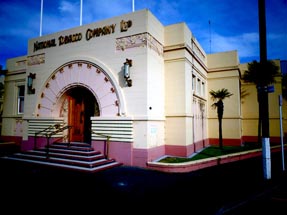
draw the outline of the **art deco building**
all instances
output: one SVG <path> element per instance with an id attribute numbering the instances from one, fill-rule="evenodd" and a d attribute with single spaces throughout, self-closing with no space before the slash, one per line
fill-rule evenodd
<path id="1" fill-rule="evenodd" d="M 85 142 L 90 144 L 97 150 L 104 151 L 107 138 L 109 142 L 109 156 L 126 165 L 142 167 L 147 167 L 147 162 L 155 160 L 166 155 L 186 157 L 211 144 L 218 144 L 218 124 L 217 113 L 211 106 L 209 91 L 226 88 L 234 95 L 224 101 L 223 137 L 225 145 L 242 145 L 245 141 L 256 140 L 257 135 L 258 107 L 254 86 L 243 84 L 240 78 L 247 65 L 240 65 L 237 50 L 211 54 L 206 54 L 185 22 L 165 26 L 148 10 L 140 10 L 135 12 L 47 35 L 30 39 L 28 43 L 27 55 L 7 60 L 7 73 L 5 77 L 5 93 L 1 136 L 2 140 L 13 141 L 20 145 L 23 151 L 32 149 L 35 145 L 35 134 L 57 124 L 71 126 L 51 136 L 50 143 L 57 141 Z M 281 92 L 280 77 L 270 102 L 271 130 L 272 140 L 279 140 L 279 115 L 275 100 Z M 37 148 L 47 144 L 46 135 L 38 133 Z M 242 97 L 243 87 L 250 91 L 248 96 Z"/>

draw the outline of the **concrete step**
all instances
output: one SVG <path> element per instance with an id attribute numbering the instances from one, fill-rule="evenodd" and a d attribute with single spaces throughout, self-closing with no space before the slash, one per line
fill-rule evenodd
<path id="1" fill-rule="evenodd" d="M 47 165 L 60 167 L 91 172 L 97 171 L 122 165 L 122 164 L 113 159 L 109 159 L 105 157 L 102 153 L 93 149 L 90 144 L 84 143 L 72 142 L 68 144 L 66 143 L 55 143 L 51 144 L 49 148 L 45 147 L 37 149 L 22 152 L 18 152 L 13 154 L 2 157 L 2 158 L 7 159 L 20 161 Z M 46 153 L 48 149 L 48 154 Z"/>

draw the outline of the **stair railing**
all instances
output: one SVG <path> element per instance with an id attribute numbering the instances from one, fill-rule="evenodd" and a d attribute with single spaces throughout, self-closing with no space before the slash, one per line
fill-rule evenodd
<path id="1" fill-rule="evenodd" d="M 99 136 L 107 138 L 104 144 L 104 155 L 106 159 L 109 159 L 109 150 L 110 140 L 111 136 L 104 134 L 95 132 L 91 130 L 91 132 Z"/>
<path id="2" fill-rule="evenodd" d="M 58 123 L 53 125 L 52 125 L 41 131 L 35 133 L 34 140 L 34 147 L 36 150 L 36 145 L 37 145 L 36 141 L 37 135 L 39 135 L 41 132 L 47 138 L 46 153 L 46 157 L 48 160 L 49 156 L 50 138 L 54 135 L 67 129 L 68 129 L 68 146 L 70 146 L 70 129 L 73 127 L 69 125 L 66 125 L 66 123 Z"/>
<path id="3" fill-rule="evenodd" d="M 59 125 L 57 124 L 53 124 L 55 125 L 50 125 L 50 126 L 40 131 L 34 133 L 34 149 L 38 148 L 37 147 L 37 136 L 42 133 L 46 136 L 46 133 L 49 132 L 54 128 L 55 128 L 56 125 Z"/>
<path id="4" fill-rule="evenodd" d="M 51 137 L 52 136 L 67 129 L 68 129 L 68 148 L 70 145 L 70 129 L 73 127 L 70 125 L 60 124 L 56 124 L 55 126 L 56 130 L 51 131 L 51 132 L 46 134 L 47 141 L 46 152 L 46 157 L 48 160 L 49 156 L 49 149 L 50 145 L 49 140 Z"/>

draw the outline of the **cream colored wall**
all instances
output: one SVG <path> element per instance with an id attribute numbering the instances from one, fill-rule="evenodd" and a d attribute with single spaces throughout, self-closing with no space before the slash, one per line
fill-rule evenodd
<path id="1" fill-rule="evenodd" d="M 26 57 L 18 57 L 16 58 L 8 59 L 6 63 L 6 67 L 10 69 L 6 75 L 5 74 L 4 88 L 5 86 L 4 93 L 3 113 L 2 118 L 2 126 L 1 135 L 10 136 L 19 136 L 22 132 L 21 127 L 23 114 L 18 114 L 18 101 L 17 103 L 18 95 L 18 86 L 24 85 L 26 88 Z"/>
<path id="2" fill-rule="evenodd" d="M 208 58 L 207 65 L 210 70 L 216 69 L 217 70 L 221 70 L 224 68 L 229 68 L 233 67 L 237 68 L 239 64 L 239 60 L 237 51 L 235 50 L 233 51 L 229 51 L 216 53 L 212 54 L 208 54 L 207 57 Z"/>
<path id="3" fill-rule="evenodd" d="M 166 62 L 165 66 L 166 74 L 166 115 L 169 116 L 185 116 L 186 114 L 191 112 L 191 110 L 187 110 L 186 107 L 186 87 L 185 78 L 184 61 L 178 61 L 176 62 Z"/>
<path id="4" fill-rule="evenodd" d="M 165 66 L 166 96 L 166 145 L 184 146 L 188 146 L 200 140 L 206 136 L 200 128 L 202 128 L 202 121 L 192 119 L 199 116 L 201 114 L 196 112 L 200 111 L 196 108 L 198 104 L 195 102 L 200 101 L 205 102 L 205 95 L 195 95 L 192 85 L 192 75 L 195 75 L 203 81 L 206 81 L 205 58 L 205 53 L 195 39 L 185 23 L 179 23 L 165 27 L 165 50 L 164 54 L 165 58 Z M 193 129 L 200 130 L 200 132 L 195 134 Z M 194 100 L 194 95 L 197 98 Z M 197 55 L 201 53 L 204 55 Z"/>
<path id="5" fill-rule="evenodd" d="M 85 60 L 90 61 L 103 67 L 109 75 L 113 77 L 121 87 L 122 92 L 125 96 L 125 100 L 127 113 L 122 113 L 126 115 L 137 117 L 146 117 L 147 113 L 147 73 L 141 71 L 147 71 L 147 47 L 126 48 L 123 50 L 116 50 L 116 39 L 147 32 L 147 24 L 149 17 L 149 13 L 145 10 L 143 10 L 121 16 L 86 25 L 65 31 L 45 36 L 40 39 L 36 38 L 29 41 L 29 47 L 28 54 L 33 55 L 45 52 L 45 64 L 37 65 L 29 67 L 29 72 L 36 73 L 37 77 L 35 82 L 36 94 L 26 101 L 31 104 L 31 107 L 36 107 L 37 102 L 41 88 L 43 88 L 46 80 L 50 77 L 52 73 L 65 63 L 74 60 Z M 55 37 L 56 39 L 62 35 L 69 35 L 82 32 L 84 38 L 86 29 L 94 29 L 113 24 L 116 24 L 115 33 L 93 38 L 88 41 L 85 38 L 80 41 L 33 52 L 33 45 L 35 41 L 44 41 Z M 122 79 L 122 66 L 126 59 L 127 58 L 132 59 L 133 63 L 131 70 L 131 78 L 133 82 L 133 86 L 131 88 L 127 87 Z M 125 32 L 120 32 L 120 24 L 121 20 L 132 20 L 132 26 Z M 30 115 L 33 113 L 33 109 L 29 109 L 26 114 Z M 154 34 L 158 34 L 159 28 L 155 28 L 158 30 Z M 158 41 L 163 40 L 159 36 Z M 155 32 L 149 32 L 152 34 Z"/>
<path id="6" fill-rule="evenodd" d="M 135 124 L 141 124 L 135 127 L 134 133 L 139 135 L 135 135 L 136 148 L 148 148 L 154 146 L 155 143 L 160 145 L 164 144 L 164 122 L 165 114 L 164 107 L 165 103 L 164 90 L 164 68 L 163 57 L 164 29 L 161 23 L 147 10 L 141 10 L 135 12 L 97 22 L 37 38 L 29 39 L 28 50 L 28 56 L 22 58 L 35 63 L 32 65 L 28 65 L 24 79 L 30 73 L 35 73 L 36 75 L 33 85 L 36 90 L 35 94 L 26 95 L 25 100 L 25 118 L 33 117 L 40 99 L 41 93 L 45 87 L 46 82 L 60 67 L 69 62 L 76 60 L 80 60 L 89 61 L 102 67 L 112 79 L 118 87 L 119 93 L 123 96 L 120 102 L 124 107 L 120 117 L 128 116 L 133 118 Z M 114 33 L 91 38 L 90 40 L 86 40 L 85 35 L 87 29 L 95 29 L 116 24 Z M 131 59 L 133 64 L 130 69 L 132 82 L 132 87 L 127 87 L 123 75 L 122 68 L 126 58 Z M 81 33 L 83 38 L 79 41 L 70 43 L 59 46 L 58 39 L 61 36 L 66 36 L 71 35 Z M 56 39 L 57 46 L 34 51 L 34 43 L 48 40 Z M 120 23 L 122 20 L 127 21 L 132 21 L 132 26 L 126 31 L 120 32 Z M 141 136 L 150 134 L 146 132 L 149 128 L 149 120 L 153 126 L 151 137 L 146 137 L 146 142 Z"/>
<path id="7" fill-rule="evenodd" d="M 165 113 L 165 82 L 164 78 L 165 76 L 164 59 L 163 54 L 164 38 L 164 27 L 159 21 L 152 13 L 148 12 L 147 26 L 148 32 L 155 38 L 151 41 L 151 48 L 147 50 L 147 62 L 146 60 L 147 67 L 146 71 L 147 75 L 147 103 L 145 107 L 147 112 L 147 117 L 151 120 L 162 120 L 162 126 L 164 125 Z M 138 70 L 142 72 L 141 68 Z M 163 144 L 163 142 L 160 143 Z"/>
<path id="8" fill-rule="evenodd" d="M 243 136 L 252 136 L 257 137 L 258 133 L 258 127 L 259 107 L 257 97 L 257 90 L 255 84 L 251 83 L 247 83 L 242 80 L 241 90 L 246 95 L 242 99 L 242 114 L 243 122 L 242 126 Z M 274 85 L 274 92 L 268 94 L 269 112 L 269 129 L 270 137 L 279 137 L 280 135 L 279 109 L 279 104 L 278 100 L 281 93 L 282 95 L 281 76 L 276 77 L 276 82 L 272 85 Z M 246 63 L 240 65 L 241 76 L 248 70 L 248 64 Z M 280 60 L 274 60 L 275 64 L 279 67 L 279 72 L 281 71 L 280 66 Z M 286 116 L 283 120 L 283 123 L 286 124 Z M 286 133 L 286 125 L 283 128 Z M 283 111 L 283 115 L 286 115 L 285 111 Z"/>
<path id="9" fill-rule="evenodd" d="M 224 105 L 224 109 L 222 125 L 222 132 L 223 138 L 234 139 L 241 139 L 241 121 L 240 90 L 239 63 L 237 53 L 236 51 L 231 51 L 229 52 L 225 52 L 213 54 L 208 55 L 208 66 L 209 70 L 207 84 L 208 82 L 207 94 L 208 92 L 208 112 L 208 138 L 218 138 L 218 123 L 217 110 L 212 108 L 213 101 L 209 93 L 212 90 L 216 91 L 225 88 L 231 93 L 233 94 L 232 96 L 223 100 Z"/>
<path id="10" fill-rule="evenodd" d="M 193 144 L 192 122 L 192 117 L 167 117 L 166 120 L 166 145 L 181 146 L 189 146 L 187 145 Z"/>

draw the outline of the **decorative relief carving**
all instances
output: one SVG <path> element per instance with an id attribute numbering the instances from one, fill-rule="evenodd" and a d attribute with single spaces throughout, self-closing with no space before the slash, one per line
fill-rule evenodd
<path id="1" fill-rule="evenodd" d="M 46 63 L 45 62 L 45 55 L 44 53 L 42 54 L 30 56 L 27 57 L 27 65 L 30 66 L 42 64 Z"/>
<path id="2" fill-rule="evenodd" d="M 125 21 L 123 19 L 120 23 L 120 28 L 121 32 L 124 32 L 128 30 L 128 27 L 129 29 L 132 25 L 132 21 L 131 20 Z"/>
<path id="3" fill-rule="evenodd" d="M 141 33 L 143 34 L 138 34 L 125 37 L 117 38 L 116 41 L 116 50 L 119 51 L 123 51 L 126 49 L 140 47 L 147 47 L 153 50 L 159 54 L 159 55 L 163 55 L 163 47 L 153 36 L 148 33 Z"/>
<path id="4" fill-rule="evenodd" d="M 27 60 L 21 60 L 16 62 L 16 66 L 25 66 L 27 62 Z"/>
<path id="5" fill-rule="evenodd" d="M 106 85 L 103 91 L 96 91 L 97 89 L 87 83 L 86 83 L 88 88 L 89 86 L 98 94 L 99 98 L 101 98 L 107 95 L 110 97 L 108 103 L 104 106 L 99 109 L 97 113 L 95 111 L 95 116 L 99 116 L 101 114 L 110 114 L 112 111 L 114 115 L 119 114 L 119 107 L 118 109 L 119 104 L 117 92 L 116 87 L 114 86 L 112 81 L 104 70 L 98 66 L 91 63 L 87 63 L 83 61 L 74 61 L 66 64 L 59 68 L 50 78 L 46 83 L 45 86 L 46 87 L 40 95 L 41 99 L 37 106 L 38 110 L 37 116 L 47 116 L 55 114 L 55 109 L 57 101 L 59 101 L 59 96 L 63 95 L 63 93 L 67 88 L 67 86 L 78 86 L 77 78 L 71 79 L 73 78 L 65 78 L 71 75 L 68 68 L 70 68 L 73 66 L 75 72 L 77 73 L 80 64 L 83 68 L 88 68 L 82 71 L 89 71 L 89 69 L 93 69 L 90 72 L 100 73 L 100 75 L 96 74 L 93 74 L 92 77 L 97 79 L 97 82 L 103 83 Z M 60 81 L 52 81 L 53 79 L 57 80 L 59 77 L 65 81 L 64 85 L 59 85 Z M 61 77 L 56 74 L 62 73 Z M 101 111 L 104 113 L 99 113 L 101 108 Z M 58 86 L 55 85 L 58 84 Z M 107 100 L 104 101 L 107 102 Z"/>

